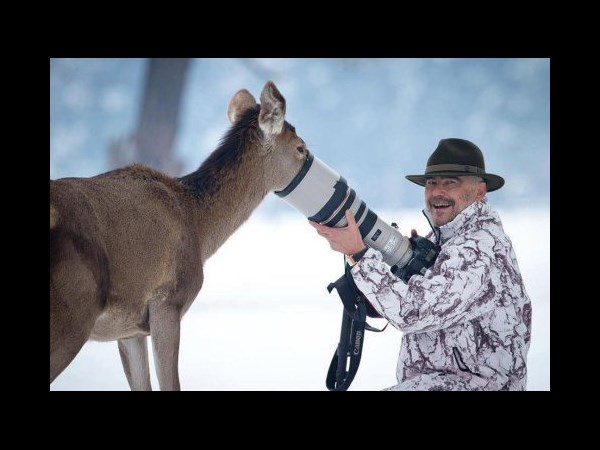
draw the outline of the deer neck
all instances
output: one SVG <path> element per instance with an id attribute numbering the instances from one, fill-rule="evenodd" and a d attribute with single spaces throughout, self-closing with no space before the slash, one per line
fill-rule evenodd
<path id="1" fill-rule="evenodd" d="M 270 190 L 265 180 L 264 159 L 254 151 L 246 151 L 234 163 L 224 167 L 215 167 L 203 171 L 203 166 L 194 173 L 182 179 L 188 178 L 188 187 L 192 189 L 197 200 L 198 207 L 195 212 L 195 221 L 199 231 L 202 260 L 205 261 L 216 252 L 231 235 L 248 219 L 253 211 L 261 202 Z M 196 174 L 195 183 L 191 182 Z"/>

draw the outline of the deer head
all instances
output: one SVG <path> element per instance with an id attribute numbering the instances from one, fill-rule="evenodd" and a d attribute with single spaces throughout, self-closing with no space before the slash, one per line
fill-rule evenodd
<path id="1" fill-rule="evenodd" d="M 261 102 L 258 117 L 258 125 L 261 132 L 260 140 L 257 151 L 264 160 L 265 168 L 263 172 L 268 186 L 272 191 L 284 189 L 299 171 L 307 155 L 307 148 L 305 142 L 297 135 L 294 127 L 285 121 L 286 101 L 272 81 L 268 81 L 263 88 L 260 98 Z M 242 89 L 231 98 L 227 113 L 230 121 L 233 125 L 244 115 L 247 110 L 258 106 L 254 97 L 246 89 Z"/>

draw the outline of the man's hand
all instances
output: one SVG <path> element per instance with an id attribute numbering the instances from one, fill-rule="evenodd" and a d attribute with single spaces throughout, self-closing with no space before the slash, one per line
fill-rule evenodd
<path id="1" fill-rule="evenodd" d="M 341 228 L 335 228 L 322 225 L 312 221 L 308 222 L 317 230 L 318 234 L 326 238 L 333 250 L 349 255 L 356 253 L 366 248 L 361 236 L 360 232 L 354 217 L 348 208 L 345 212 L 345 216 L 348 222 L 348 226 Z"/>

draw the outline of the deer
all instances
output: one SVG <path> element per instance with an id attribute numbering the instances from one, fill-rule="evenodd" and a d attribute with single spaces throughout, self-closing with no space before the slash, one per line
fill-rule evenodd
<path id="1" fill-rule="evenodd" d="M 241 89 L 230 100 L 227 113 L 231 126 L 221 139 L 218 146 L 195 171 L 180 177 L 172 177 L 144 165 L 135 164 L 87 178 L 73 177 L 50 180 L 50 383 L 67 368 L 87 341 L 117 341 L 122 364 L 130 390 L 152 390 L 149 368 L 147 336 L 151 340 L 156 372 L 160 390 L 181 390 L 178 363 L 181 320 L 203 287 L 203 265 L 248 218 L 269 192 L 283 190 L 299 172 L 308 154 L 306 143 L 285 119 L 286 101 L 272 81 L 267 81 L 262 90 L 259 105 L 249 90 Z"/>

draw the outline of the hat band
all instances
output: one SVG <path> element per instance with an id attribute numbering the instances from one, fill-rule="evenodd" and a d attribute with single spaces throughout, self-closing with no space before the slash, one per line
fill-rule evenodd
<path id="1" fill-rule="evenodd" d="M 467 165 L 451 164 L 440 164 L 438 165 L 432 165 L 426 167 L 425 174 L 448 171 L 458 172 L 462 172 L 478 174 L 485 174 L 485 170 L 476 166 Z"/>

